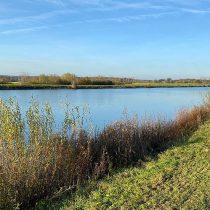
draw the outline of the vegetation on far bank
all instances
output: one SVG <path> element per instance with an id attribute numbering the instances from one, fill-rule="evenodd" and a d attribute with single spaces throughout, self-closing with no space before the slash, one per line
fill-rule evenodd
<path id="1" fill-rule="evenodd" d="M 151 81 L 151 82 L 132 83 L 128 84 L 118 85 L 78 85 L 77 88 L 80 89 L 93 89 L 114 88 L 112 89 L 117 88 L 168 88 L 185 87 L 210 87 L 210 83 L 203 83 L 183 82 L 176 82 L 172 83 L 166 82 L 155 82 Z"/>
<path id="2" fill-rule="evenodd" d="M 127 78 L 107 77 L 100 76 L 96 77 L 79 77 L 73 74 L 67 73 L 60 76 L 56 75 L 48 75 L 30 76 L 26 75 L 20 76 L 0 76 L 0 90 L 3 89 L 63 89 L 91 89 L 114 88 L 141 88 L 170 87 L 205 87 L 210 86 L 210 80 L 206 79 L 200 80 L 202 79 L 186 79 L 174 80 L 170 78 L 165 79 L 153 80 L 143 80 Z"/>
<path id="3" fill-rule="evenodd" d="M 37 89 L 66 89 L 70 87 L 67 85 L 62 85 L 46 84 L 33 84 L 23 83 L 16 82 L 12 83 L 0 84 L 0 90 L 19 90 L 26 89 L 24 90 L 30 89 L 28 90 Z"/>
<path id="4" fill-rule="evenodd" d="M 18 90 L 45 89 L 112 89 L 131 88 L 167 88 L 186 87 L 210 87 L 210 84 L 206 83 L 185 83 L 181 82 L 171 83 L 164 82 L 160 83 L 151 82 L 133 83 L 129 84 L 113 85 L 69 85 L 49 84 L 36 84 L 22 83 L 16 82 L 14 83 L 0 84 L 0 90 Z"/>
<path id="5" fill-rule="evenodd" d="M 21 114 L 19 105 L 12 99 L 8 101 L 0 100 L 0 176 L 0 190 L 1 194 L 0 209 L 23 209 L 41 205 L 39 201 L 44 199 L 47 200 L 56 199 L 64 194 L 72 192 L 89 179 L 100 179 L 114 170 L 132 165 L 141 164 L 149 158 L 147 157 L 152 157 L 181 141 L 183 141 L 196 130 L 205 122 L 210 119 L 210 100 L 206 100 L 203 105 L 195 107 L 189 110 L 184 110 L 180 112 L 174 120 L 168 121 L 163 119 L 138 121 L 136 118 L 131 119 L 127 118 L 125 120 L 109 125 L 100 132 L 96 132 L 90 127 L 90 123 L 85 116 L 86 110 L 84 109 L 80 111 L 79 107 L 72 108 L 67 104 L 63 126 L 60 131 L 55 130 L 53 113 L 51 108 L 47 103 L 44 107 L 40 107 L 39 102 L 33 101 L 24 118 Z"/>

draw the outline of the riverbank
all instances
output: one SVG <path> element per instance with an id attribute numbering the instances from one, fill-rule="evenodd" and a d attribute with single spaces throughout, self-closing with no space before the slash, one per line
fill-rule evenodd
<path id="1" fill-rule="evenodd" d="M 143 168 L 141 167 L 137 167 L 123 170 L 120 172 L 99 182 L 93 183 L 86 187 L 86 190 L 82 189 L 79 190 L 75 198 L 71 200 L 70 207 L 65 209 L 146 209 L 209 209 L 210 205 L 210 195 L 209 188 L 210 186 L 208 173 L 209 165 L 210 122 L 208 122 L 203 126 L 190 138 L 186 142 L 182 143 L 158 156 L 158 159 L 146 163 Z"/>
<path id="2" fill-rule="evenodd" d="M 208 122 L 199 128 L 191 137 L 180 143 L 178 143 L 172 148 L 157 156 L 157 158 L 151 160 L 146 163 L 142 163 L 138 166 L 120 170 L 111 174 L 106 178 L 100 181 L 91 181 L 84 186 L 79 188 L 76 194 L 70 199 L 68 197 L 59 202 L 54 202 L 47 201 L 40 203 L 39 209 L 63 209 L 68 210 L 79 209 L 83 210 L 94 209 L 164 209 L 195 209 L 208 210 L 210 205 L 209 180 L 208 171 L 209 167 L 210 122 Z"/>
<path id="3" fill-rule="evenodd" d="M 64 195 L 73 193 L 82 186 L 89 180 L 99 180 L 110 174 L 114 171 L 139 165 L 143 167 L 149 159 L 154 159 L 160 154 L 175 145 L 181 143 L 185 143 L 187 138 L 202 125 L 210 119 L 210 101 L 208 96 L 202 105 L 196 106 L 191 109 L 181 111 L 173 120 L 167 120 L 159 118 L 150 120 L 139 121 L 136 117 L 130 118 L 108 125 L 102 130 L 97 132 L 92 129 L 84 130 L 85 112 L 79 113 L 78 107 L 72 108 L 67 104 L 64 120 L 58 132 L 54 125 L 54 114 L 49 104 L 42 106 L 36 101 L 32 100 L 29 108 L 25 115 L 21 115 L 21 110 L 17 102 L 11 99 L 7 101 L 0 100 L 0 153 L 0 157 L 1 179 L 1 183 L 0 187 L 1 195 L 0 209 L 28 209 L 35 206 L 38 209 L 56 209 L 46 207 L 46 201 L 54 201 L 59 199 Z"/>
<path id="4" fill-rule="evenodd" d="M 0 90 L 24 90 L 43 89 L 114 89 L 133 88 L 168 88 L 187 87 L 210 87 L 210 84 L 206 83 L 152 83 L 154 82 L 148 83 L 136 83 L 117 85 L 78 85 L 73 87 L 70 85 L 66 85 L 46 84 L 34 84 L 24 83 L 14 82 L 16 83 L 12 83 L 0 84 Z"/>
<path id="5" fill-rule="evenodd" d="M 59 85 L 43 84 L 33 84 L 19 83 L 15 82 L 17 83 L 10 83 L 4 84 L 0 84 L 0 90 L 25 90 L 42 89 L 67 89 L 70 87 L 67 85 Z"/>

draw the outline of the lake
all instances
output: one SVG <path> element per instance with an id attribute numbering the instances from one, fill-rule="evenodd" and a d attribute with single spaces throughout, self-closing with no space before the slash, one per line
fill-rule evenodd
<path id="1" fill-rule="evenodd" d="M 25 113 L 28 107 L 32 96 L 37 99 L 42 103 L 50 102 L 55 115 L 56 122 L 58 126 L 63 121 L 65 102 L 67 100 L 74 106 L 76 105 L 81 106 L 88 105 L 94 125 L 98 128 L 102 128 L 107 124 L 122 119 L 124 110 L 126 110 L 131 115 L 137 114 L 139 118 L 147 116 L 153 117 L 162 115 L 168 119 L 172 119 L 180 109 L 190 107 L 202 103 L 203 95 L 210 92 L 210 87 L 204 88 L 154 88 L 150 89 L 146 88 L 132 89 L 92 89 L 70 90 L 65 89 L 55 90 L 0 90 L 0 99 L 7 99 L 14 96 L 19 102 L 22 112 Z"/>

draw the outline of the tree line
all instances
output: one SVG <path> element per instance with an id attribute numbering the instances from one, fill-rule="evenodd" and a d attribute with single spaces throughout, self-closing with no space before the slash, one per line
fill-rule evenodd
<path id="1" fill-rule="evenodd" d="M 48 84 L 67 85 L 75 85 L 73 84 L 80 85 L 117 85 L 130 83 L 134 82 L 138 82 L 138 80 L 127 78 L 103 77 L 105 76 L 89 77 L 79 77 L 74 74 L 70 73 L 66 73 L 62 75 L 49 75 L 43 74 L 36 76 L 30 76 L 26 74 L 19 76 L 10 76 L 0 75 L 0 84 L 5 83 L 18 82 L 28 84 Z"/>
<path id="2" fill-rule="evenodd" d="M 62 75 L 54 75 L 56 74 L 49 75 L 43 74 L 36 76 L 30 76 L 26 74 L 24 74 L 20 76 L 16 76 L 0 75 L 0 83 L 3 84 L 14 82 L 17 82 L 29 84 L 46 84 L 65 85 L 118 85 L 134 83 L 145 83 L 177 83 L 210 83 L 210 79 L 205 78 L 201 79 L 174 79 L 170 78 L 154 80 L 144 80 L 128 78 L 108 77 L 101 76 L 93 77 L 79 77 L 74 74 L 70 73 L 66 73 Z"/>

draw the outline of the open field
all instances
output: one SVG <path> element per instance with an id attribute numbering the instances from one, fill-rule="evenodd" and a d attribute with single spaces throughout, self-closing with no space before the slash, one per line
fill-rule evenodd
<path id="1" fill-rule="evenodd" d="M 160 83 L 153 82 L 147 83 L 144 82 L 140 83 L 136 83 L 117 85 L 76 85 L 78 86 L 72 88 L 72 86 L 70 85 L 49 84 L 36 84 L 24 83 L 14 82 L 12 83 L 0 84 L 0 90 L 5 90 L 24 89 L 98 89 L 111 88 L 109 89 L 116 88 L 160 88 L 164 87 L 166 88 L 185 87 L 210 87 L 210 84 L 208 83 L 186 83 L 182 82 L 178 83 L 179 82 L 173 83 L 166 83 L 168 82 Z"/>
<path id="2" fill-rule="evenodd" d="M 206 83 L 186 83 L 182 82 L 168 83 L 167 82 L 161 83 L 154 83 L 150 82 L 152 83 L 137 83 L 127 84 L 126 87 L 205 87 L 210 86 L 210 84 Z"/>
<path id="3" fill-rule="evenodd" d="M 136 83 L 120 85 L 80 85 L 76 87 L 79 89 L 94 89 L 111 88 L 160 88 L 164 87 L 167 88 L 184 87 L 210 87 L 210 84 L 206 83 L 207 84 L 203 83 L 152 83 L 154 82 L 149 83 L 145 83 L 141 82 L 143 83 Z"/>

